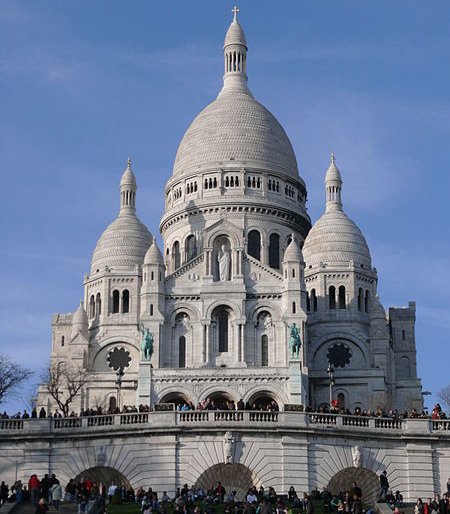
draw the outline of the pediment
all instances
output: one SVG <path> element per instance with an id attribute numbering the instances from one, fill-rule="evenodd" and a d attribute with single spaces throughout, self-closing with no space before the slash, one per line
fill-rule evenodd
<path id="1" fill-rule="evenodd" d="M 242 246 L 243 244 L 242 239 L 241 241 L 243 231 L 242 227 L 237 225 L 225 217 L 222 218 L 204 228 L 204 243 L 205 247 L 212 247 L 215 238 L 220 235 L 224 234 L 228 236 L 232 242 L 232 246 Z"/>

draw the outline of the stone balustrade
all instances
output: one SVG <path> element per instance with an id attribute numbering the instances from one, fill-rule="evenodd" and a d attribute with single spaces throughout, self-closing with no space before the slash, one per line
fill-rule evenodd
<path id="1" fill-rule="evenodd" d="M 47 433 L 91 431 L 100 430 L 112 430 L 133 426 L 161 428 L 166 427 L 188 426 L 197 428 L 208 427 L 224 428 L 229 427 L 249 428 L 256 425 L 271 428 L 281 427 L 300 430 L 308 428 L 323 429 L 373 430 L 385 433 L 416 433 L 429 434 L 438 433 L 450 436 L 450 420 L 438 420 L 410 418 L 404 419 L 399 419 L 318 413 L 309 413 L 293 411 L 285 412 L 255 411 L 197 411 L 181 411 L 130 413 L 69 418 L 7 419 L 0 419 L 0 430 L 3 435 L 18 433 L 43 434 Z"/>

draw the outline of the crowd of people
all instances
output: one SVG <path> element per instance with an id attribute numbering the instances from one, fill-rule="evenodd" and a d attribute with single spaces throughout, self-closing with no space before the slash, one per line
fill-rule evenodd
<path id="1" fill-rule="evenodd" d="M 352 411 L 347 408 L 340 407 L 337 402 L 331 404 L 330 408 L 327 403 L 315 410 L 309 406 L 304 407 L 305 412 L 323 414 L 333 414 L 384 418 L 398 420 L 415 418 L 436 420 L 443 419 L 449 419 L 439 404 L 435 405 L 430 415 L 426 409 L 419 413 L 416 409 L 400 412 L 395 409 L 387 410 L 383 409 L 371 410 L 357 407 Z M 232 411 L 237 410 L 241 411 L 246 410 L 277 412 L 279 408 L 275 400 L 265 399 L 250 403 L 241 399 L 237 402 L 230 400 L 222 400 L 206 399 L 195 405 L 191 402 L 181 401 L 174 403 L 176 411 L 188 411 L 217 410 Z M 79 413 L 70 412 L 68 417 L 80 417 L 132 413 L 141 413 L 150 412 L 154 409 L 147 405 L 131 406 L 124 405 L 122 409 L 116 408 L 104 411 L 101 407 L 91 408 L 83 410 Z M 30 414 L 25 410 L 10 416 L 6 412 L 0 415 L 0 419 L 58 418 L 63 418 L 62 413 L 57 410 L 48 413 L 43 406 L 40 410 L 33 409 Z"/>
<path id="2" fill-rule="evenodd" d="M 450 514 L 450 478 L 448 486 L 447 484 L 448 492 L 441 496 L 437 494 L 432 498 L 428 498 L 424 503 L 421 498 L 418 498 L 416 504 L 414 508 L 414 514 Z"/>
<path id="3" fill-rule="evenodd" d="M 215 505 L 223 505 L 224 514 L 290 514 L 294 511 L 303 514 L 314 514 L 315 510 L 328 514 L 373 514 L 372 508 L 366 511 L 362 502 L 363 492 L 360 486 L 354 481 L 350 489 L 334 495 L 326 489 L 298 494 L 293 485 L 289 489 L 287 495 L 278 495 L 273 487 L 251 487 L 244 497 L 238 498 L 236 491 L 227 491 L 220 481 L 207 490 L 198 485 L 190 487 L 186 484 L 178 489 L 172 499 L 165 490 L 160 496 L 151 487 L 146 490 L 141 487 L 135 491 L 131 486 L 117 483 L 114 479 L 108 484 L 88 478 L 71 479 L 63 489 L 55 474 L 45 474 L 41 479 L 34 473 L 25 485 L 19 480 L 10 488 L 3 480 L 0 487 L 0 505 L 10 501 L 21 503 L 27 501 L 36 507 L 35 514 L 46 514 L 49 509 L 59 510 L 61 501 L 74 503 L 78 514 L 103 514 L 111 504 L 136 503 L 140 505 L 141 514 L 167 514 L 171 512 L 179 514 L 213 514 Z M 447 486 L 447 493 L 428 498 L 425 502 L 419 497 L 414 508 L 414 514 L 450 514 L 450 477 Z M 377 502 L 386 502 L 395 514 L 404 514 L 405 505 L 400 491 L 390 491 L 386 470 L 380 476 L 380 490 Z"/>

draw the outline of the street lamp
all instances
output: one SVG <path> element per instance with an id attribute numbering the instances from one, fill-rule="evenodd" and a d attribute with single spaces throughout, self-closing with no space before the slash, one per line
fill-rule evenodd
<path id="1" fill-rule="evenodd" d="M 333 387 L 335 383 L 334 376 L 334 370 L 335 372 L 333 365 L 329 362 L 327 369 L 327 373 L 329 378 L 329 403 L 330 409 L 331 411 L 333 396 Z"/>
<path id="2" fill-rule="evenodd" d="M 115 382 L 117 386 L 117 405 L 120 413 L 121 408 L 120 405 L 120 394 L 122 382 L 122 378 L 124 375 L 124 371 L 123 367 L 119 367 L 116 372 L 117 377 Z"/>

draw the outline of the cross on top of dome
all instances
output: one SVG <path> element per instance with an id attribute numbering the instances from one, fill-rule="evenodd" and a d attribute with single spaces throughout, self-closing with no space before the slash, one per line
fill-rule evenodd
<path id="1" fill-rule="evenodd" d="M 240 9 L 235 5 L 232 10 L 233 16 L 233 21 L 237 22 L 237 15 L 240 11 Z"/>

